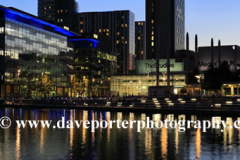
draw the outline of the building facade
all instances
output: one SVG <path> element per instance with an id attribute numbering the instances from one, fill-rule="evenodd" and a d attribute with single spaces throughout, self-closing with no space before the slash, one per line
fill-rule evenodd
<path id="1" fill-rule="evenodd" d="M 148 90 L 150 86 L 156 86 L 156 60 L 140 60 L 136 62 L 136 74 L 132 75 L 120 75 L 112 76 L 111 79 L 111 95 L 124 96 L 147 96 L 148 94 Z M 170 59 L 170 85 L 174 87 L 174 94 L 181 94 L 181 89 L 185 87 L 186 85 L 186 77 L 185 64 L 186 60 L 184 59 L 179 58 L 177 59 Z M 167 60 L 165 59 L 160 59 L 159 66 L 159 70 L 161 74 L 159 76 L 159 86 L 167 86 L 167 77 L 166 73 L 167 69 L 166 64 Z"/>
<path id="2" fill-rule="evenodd" d="M 40 19 L 39 18 L 13 8 L 7 8 L 3 6 L 0 6 L 0 46 L 1 68 L 1 98 L 8 97 L 20 97 L 24 95 L 22 91 L 22 83 L 26 80 L 20 76 L 24 72 L 32 73 L 35 79 L 39 76 L 43 74 L 49 75 L 52 79 L 52 83 L 53 85 L 49 96 L 63 96 L 65 92 L 67 96 L 69 91 L 68 84 L 68 79 L 69 79 L 67 71 L 69 70 L 67 63 L 67 55 L 73 53 L 73 48 L 68 45 L 68 36 L 78 36 L 78 34 L 69 31 Z M 36 92 L 32 90 L 31 96 L 36 96 Z"/>
<path id="3" fill-rule="evenodd" d="M 145 60 L 146 58 L 146 22 L 144 21 L 136 21 L 135 24 L 135 60 Z"/>
<path id="4" fill-rule="evenodd" d="M 80 78 L 85 85 L 86 89 L 87 96 L 110 96 L 110 82 L 111 76 L 117 74 L 117 54 L 111 51 L 109 46 L 110 40 L 99 36 L 95 34 L 88 34 L 87 36 L 73 37 L 69 39 L 69 43 L 70 42 L 74 44 L 74 75 Z"/>
<path id="5" fill-rule="evenodd" d="M 71 30 L 77 32 L 79 32 L 79 26 L 78 7 L 78 3 L 74 0 L 38 0 L 38 17 L 39 17 L 45 20 L 58 25 L 67 27 Z"/>
<path id="6" fill-rule="evenodd" d="M 170 57 L 174 57 L 177 51 L 184 49 L 184 45 L 185 37 L 184 39 L 185 31 L 185 0 L 146 0 L 146 50 L 147 54 L 146 59 L 156 59 L 157 46 L 159 49 L 159 58 L 167 58 L 167 54 L 170 53 Z M 159 34 L 159 39 L 157 35 L 157 34 Z M 159 29 L 157 32 L 157 27 Z M 157 44 L 157 39 L 159 41 Z"/>
<path id="7" fill-rule="evenodd" d="M 112 52 L 117 53 L 117 72 L 120 74 L 128 74 L 130 70 L 134 70 L 135 64 L 134 59 L 135 61 L 135 16 L 132 12 L 128 11 L 111 11 L 107 12 L 86 12 L 80 13 L 80 33 L 93 33 L 111 40 L 111 42 Z"/>

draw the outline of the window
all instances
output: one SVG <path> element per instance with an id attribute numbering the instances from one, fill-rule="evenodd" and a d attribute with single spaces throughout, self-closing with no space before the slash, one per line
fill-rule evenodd
<path id="1" fill-rule="evenodd" d="M 125 24 L 125 27 L 127 27 L 127 24 Z"/>
<path id="2" fill-rule="evenodd" d="M 49 6 L 49 9 L 51 9 L 51 6 Z"/>
<path id="3" fill-rule="evenodd" d="M 152 42 L 151 46 L 154 46 L 154 42 Z"/>
<path id="4" fill-rule="evenodd" d="M 83 21 L 80 21 L 81 26 L 83 23 L 84 25 Z"/>
<path id="5" fill-rule="evenodd" d="M 151 40 L 153 41 L 154 40 L 154 36 L 152 36 Z"/>
<path id="6" fill-rule="evenodd" d="M 154 20 L 152 20 L 151 22 L 153 25 L 154 21 Z"/>
<path id="7" fill-rule="evenodd" d="M 81 28 L 80 33 L 83 33 L 83 29 L 82 30 Z"/>
<path id="8" fill-rule="evenodd" d="M 101 29 L 99 29 L 100 34 L 101 33 Z"/>
<path id="9" fill-rule="evenodd" d="M 117 32 L 118 37 L 120 34 L 120 32 Z"/>
<path id="10" fill-rule="evenodd" d="M 138 40 L 140 40 L 140 36 L 138 36 Z"/>
<path id="11" fill-rule="evenodd" d="M 154 31 L 152 31 L 152 35 L 154 35 Z"/>

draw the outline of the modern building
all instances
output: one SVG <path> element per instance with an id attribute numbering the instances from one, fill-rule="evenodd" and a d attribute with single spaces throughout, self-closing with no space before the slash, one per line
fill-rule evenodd
<path id="1" fill-rule="evenodd" d="M 159 58 L 166 59 L 169 52 L 170 57 L 175 57 L 176 51 L 184 49 L 185 33 L 185 0 L 146 0 L 146 50 L 147 54 L 146 59 L 156 59 L 157 46 L 159 49 Z M 158 39 L 160 41 L 157 43 Z"/>
<path id="2" fill-rule="evenodd" d="M 24 72 L 32 73 L 35 79 L 42 74 L 47 74 L 52 78 L 53 82 L 52 90 L 49 96 L 66 96 L 69 94 L 70 90 L 68 86 L 69 79 L 68 72 L 71 68 L 68 64 L 68 54 L 73 53 L 73 48 L 68 45 L 68 37 L 75 36 L 79 36 L 79 34 L 66 30 L 61 27 L 52 24 L 42 20 L 32 15 L 16 9 L 15 8 L 0 6 L 0 50 L 1 72 L 0 86 L 1 90 L 1 98 L 8 97 L 19 97 L 23 95 L 22 88 L 22 83 L 26 80 L 20 76 Z M 32 91 L 32 96 L 35 96 L 35 91 Z"/>
<path id="3" fill-rule="evenodd" d="M 146 58 L 146 22 L 144 21 L 136 21 L 135 24 L 135 60 L 145 60 Z"/>
<path id="4" fill-rule="evenodd" d="M 213 61 L 214 67 L 218 67 L 219 65 L 219 60 L 221 61 L 220 63 L 224 61 L 227 61 L 230 67 L 230 69 L 232 72 L 236 72 L 239 68 L 240 70 L 240 47 L 236 45 L 228 45 L 224 46 L 220 46 L 220 55 L 219 52 L 219 46 L 214 46 L 213 49 Z M 199 50 L 198 57 L 198 61 L 199 71 L 203 72 L 207 70 L 211 62 L 212 52 L 211 46 L 207 46 L 203 47 L 199 47 L 198 50 Z"/>
<path id="5" fill-rule="evenodd" d="M 79 26 L 78 7 L 78 3 L 74 0 L 38 0 L 38 17 L 50 22 L 58 25 L 63 27 L 64 26 L 69 29 L 76 32 L 79 32 Z"/>
<path id="6" fill-rule="evenodd" d="M 117 54 L 111 51 L 111 45 L 110 47 L 111 40 L 102 37 L 95 34 L 83 34 L 82 36 L 69 38 L 69 42 L 74 43 L 74 75 L 80 78 L 84 85 L 85 83 L 87 96 L 110 96 L 110 82 L 111 76 L 117 74 Z"/>
<path id="7" fill-rule="evenodd" d="M 128 74 L 130 70 L 134 70 L 135 64 L 134 59 L 135 61 L 134 55 L 135 57 L 135 16 L 131 11 L 125 10 L 127 11 L 120 11 L 98 12 L 86 12 L 80 13 L 80 33 L 94 33 L 100 36 L 105 37 L 111 40 L 111 42 L 112 52 L 117 53 L 117 72 L 120 74 Z"/>
<path id="8" fill-rule="evenodd" d="M 111 95 L 124 96 L 132 96 L 130 95 L 139 96 L 147 96 L 148 94 L 148 88 L 151 86 L 156 86 L 156 60 L 138 60 L 140 61 L 136 61 L 136 74 L 134 75 L 120 75 L 112 76 L 111 79 Z M 181 89 L 185 87 L 186 85 L 186 59 L 178 58 L 175 59 L 170 59 L 170 85 L 175 87 L 174 88 L 174 94 L 181 94 Z M 161 74 L 159 76 L 159 86 L 167 86 L 167 77 L 166 73 L 167 69 L 167 59 L 160 59 L 159 66 L 159 70 Z"/>

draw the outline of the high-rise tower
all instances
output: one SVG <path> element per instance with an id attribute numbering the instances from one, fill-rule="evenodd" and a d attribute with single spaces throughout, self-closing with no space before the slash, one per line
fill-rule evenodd
<path id="1" fill-rule="evenodd" d="M 184 38 L 185 30 L 185 0 L 146 0 L 146 47 L 147 59 L 156 59 L 156 47 L 159 46 L 159 58 L 167 58 L 168 51 L 170 53 L 170 57 L 174 57 L 178 49 L 179 50 L 184 49 L 184 44 L 185 36 Z M 158 45 L 156 44 L 157 40 L 156 31 L 157 28 L 159 28 L 159 34 L 160 36 Z M 170 48 L 170 51 L 167 50 Z"/>

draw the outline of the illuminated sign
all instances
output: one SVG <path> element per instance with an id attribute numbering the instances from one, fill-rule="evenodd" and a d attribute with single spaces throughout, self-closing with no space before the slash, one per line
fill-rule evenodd
<path id="1" fill-rule="evenodd" d="M 150 74 L 155 74 L 157 65 L 156 62 L 156 60 L 139 60 L 137 61 L 136 62 L 136 74 L 147 74 L 145 73 L 150 72 Z M 175 72 L 184 71 L 184 64 L 185 64 L 183 59 L 180 61 L 176 59 L 170 59 L 170 70 L 171 72 Z M 167 70 L 167 59 L 160 59 L 159 62 L 159 72 L 166 72 Z"/>

